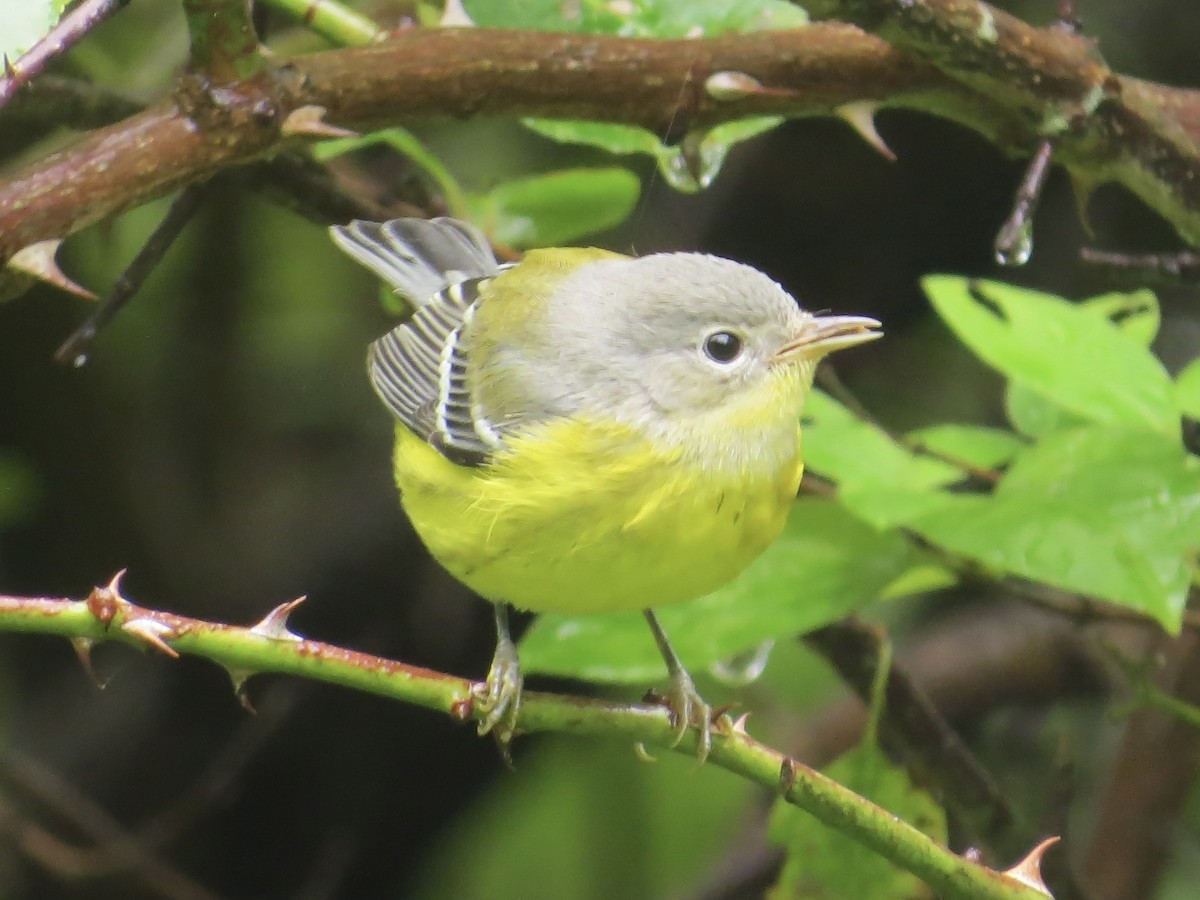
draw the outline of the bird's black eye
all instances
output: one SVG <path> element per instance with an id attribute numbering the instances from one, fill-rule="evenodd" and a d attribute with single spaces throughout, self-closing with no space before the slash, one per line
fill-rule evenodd
<path id="1" fill-rule="evenodd" d="M 703 342 L 703 350 L 708 357 L 715 362 L 724 364 L 729 363 L 736 359 L 742 351 L 743 345 L 742 337 L 728 331 L 717 331 L 707 336 Z"/>

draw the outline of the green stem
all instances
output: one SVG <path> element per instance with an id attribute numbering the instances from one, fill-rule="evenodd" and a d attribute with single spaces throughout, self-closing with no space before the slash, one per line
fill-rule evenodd
<path id="1" fill-rule="evenodd" d="M 358 46 L 385 39 L 387 32 L 370 19 L 343 5 L 332 0 L 267 0 L 267 4 L 299 20 L 314 32 L 336 46 Z"/>
<path id="2" fill-rule="evenodd" d="M 260 51 L 247 0 L 182 0 L 189 35 L 191 67 L 216 84 L 226 84 L 253 78 L 266 68 L 265 60 Z"/>
<path id="3" fill-rule="evenodd" d="M 97 588 L 84 600 L 0 596 L 0 631 L 54 634 L 84 642 L 113 639 L 144 647 L 147 643 L 169 652 L 204 657 L 226 667 L 238 686 L 251 674 L 269 672 L 294 675 L 375 694 L 445 712 L 461 720 L 483 716 L 473 705 L 469 680 L 301 638 L 285 630 L 287 606 L 278 609 L 252 629 L 207 622 L 136 606 L 122 597 L 115 579 L 108 587 Z M 716 736 L 709 759 L 715 764 L 763 786 L 926 881 L 943 898 L 967 900 L 1043 900 L 1047 895 L 1011 877 L 958 856 L 911 826 L 820 773 L 759 742 L 737 727 Z M 524 732 L 550 731 L 621 738 L 669 749 L 676 739 L 666 709 L 660 706 L 625 705 L 589 699 L 526 691 L 517 725 Z M 689 755 L 697 752 L 694 730 L 677 749 Z"/>

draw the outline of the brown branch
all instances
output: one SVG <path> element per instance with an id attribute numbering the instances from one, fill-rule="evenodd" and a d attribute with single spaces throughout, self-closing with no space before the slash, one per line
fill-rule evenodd
<path id="1" fill-rule="evenodd" d="M 935 71 L 846 26 L 825 26 L 796 32 L 769 32 L 704 40 L 652 41 L 611 37 L 465 29 L 408 32 L 384 44 L 308 55 L 256 79 L 214 93 L 197 77 L 181 80 L 176 96 L 111 127 L 89 134 L 72 147 L 31 163 L 0 181 L 0 263 L 28 244 L 69 233 L 228 168 L 261 159 L 295 143 L 282 128 L 289 113 L 304 106 L 324 107 L 326 120 L 353 127 L 385 125 L 416 116 L 535 115 L 628 122 L 663 133 L 676 117 L 693 127 L 760 113 L 825 114 L 851 98 L 918 97 L 944 80 Z M 794 88 L 787 96 L 759 94 L 719 102 L 698 91 L 686 110 L 677 113 L 684 76 L 690 71 L 744 70 L 763 84 Z"/>
<path id="2" fill-rule="evenodd" d="M 880 28 L 899 48 L 844 24 L 827 23 L 795 31 L 770 31 L 700 40 L 648 40 L 606 36 L 472 29 L 413 30 L 381 44 L 304 56 L 217 91 L 195 76 L 181 79 L 175 97 L 0 179 L 0 262 L 32 242 L 59 237 L 221 171 L 276 154 L 297 140 L 286 126 L 291 112 L 321 107 L 327 120 L 344 126 L 375 127 L 424 116 L 532 115 L 620 122 L 678 135 L 751 114 L 827 115 L 846 103 L 863 102 L 928 111 L 969 126 L 1010 153 L 1029 152 L 1054 131 L 1056 157 L 1086 189 L 1108 180 L 1121 182 L 1170 221 L 1184 238 L 1200 245 L 1200 94 L 1117 77 L 1097 59 L 1087 41 L 1058 29 L 1035 29 L 992 10 L 996 40 L 983 46 L 963 40 L 962 29 L 978 19 L 953 19 L 948 9 L 988 9 L 978 4 L 928 0 L 896 7 L 930 10 L 941 27 L 914 35 L 898 27 Z M 705 90 L 710 76 L 733 73 L 756 90 Z M 694 86 L 679 94 L 688 73 Z"/>
<path id="3" fill-rule="evenodd" d="M 1172 223 L 1185 242 L 1200 247 L 1200 93 L 1153 84 L 1115 74 L 1104 64 L 1092 42 L 1063 27 L 1035 28 L 978 0 L 801 0 L 814 16 L 830 16 L 855 23 L 935 66 L 948 77 L 989 97 L 1011 114 L 1024 115 L 1025 125 L 1012 139 L 1025 142 L 1024 152 L 1031 153 L 1045 137 L 1055 137 L 1055 160 L 1070 170 L 1083 197 L 1105 181 L 1119 181 Z M 1059 9 L 1071 15 L 1071 5 Z"/>

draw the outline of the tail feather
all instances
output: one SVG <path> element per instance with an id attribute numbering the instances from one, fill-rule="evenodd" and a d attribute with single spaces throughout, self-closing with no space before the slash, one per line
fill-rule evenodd
<path id="1" fill-rule="evenodd" d="M 499 265 L 487 240 L 479 230 L 468 223 L 444 217 L 429 220 L 410 218 L 397 219 L 382 223 L 356 220 L 345 226 L 334 226 L 330 229 L 333 240 L 349 255 L 384 279 L 415 308 L 421 307 L 434 295 L 450 286 L 470 279 L 491 276 L 498 271 Z"/>

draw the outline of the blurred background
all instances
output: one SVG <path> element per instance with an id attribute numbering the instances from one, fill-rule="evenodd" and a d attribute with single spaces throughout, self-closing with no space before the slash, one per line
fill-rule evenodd
<path id="1" fill-rule="evenodd" d="M 58 365 L 53 352 L 89 311 L 87 302 L 39 286 L 0 307 L 0 591 L 11 594 L 79 597 L 126 567 L 125 593 L 139 603 L 198 617 L 249 625 L 278 603 L 307 594 L 291 627 L 314 638 L 470 677 L 483 677 L 492 650 L 491 611 L 431 562 L 400 512 L 390 475 L 391 424 L 364 377 L 364 347 L 390 326 L 374 279 L 335 249 L 322 229 L 249 190 L 218 184 L 141 293 L 101 335 L 85 366 Z M 106 645 L 95 652 L 99 691 L 64 640 L 0 633 L 0 898 L 654 897 L 755 896 L 754 867 L 763 867 L 762 796 L 725 773 L 667 757 L 647 766 L 628 747 L 542 737 L 520 740 L 509 772 L 490 742 L 436 714 L 333 687 L 259 676 L 247 688 L 257 715 L 242 709 L 219 667 Z M 948 272 L 998 277 L 1079 298 L 1111 288 L 1111 280 L 1077 259 L 1083 245 L 1144 252 L 1179 249 L 1171 229 L 1118 188 L 1102 188 L 1091 201 L 1089 237 L 1062 173 L 1052 174 L 1036 223 L 1034 258 L 1024 269 L 999 271 L 990 249 L 1024 168 L 963 129 L 926 116 L 884 111 L 877 126 L 898 160 L 889 163 L 840 121 L 796 121 L 736 148 L 713 187 L 695 196 L 677 194 L 640 159 L 616 160 L 641 175 L 644 193 L 628 223 L 584 241 L 622 251 L 699 250 L 743 260 L 767 271 L 810 307 L 882 318 L 888 339 L 838 360 L 839 377 L 879 420 L 900 430 L 945 421 L 1000 422 L 1000 384 L 934 318 L 916 284 L 922 274 Z M 1200 17 L 1186 0 L 1080 0 L 1083 24 L 1115 71 L 1171 84 L 1200 87 Z M 187 48 L 176 6 L 136 0 L 59 65 L 149 99 L 167 87 Z M 1083 680 L 1078 701 L 1049 713 L 1033 705 L 963 713 L 962 722 L 984 756 L 1041 753 L 1049 766 L 1096 766 L 1117 732 Z M 510 122 L 413 123 L 413 129 L 465 185 L 482 190 L 514 173 L 614 162 L 596 152 L 552 144 Z M 779 742 L 816 748 L 812 717 L 842 701 L 845 689 L 806 649 L 778 647 L 761 681 L 738 695 Z M 71 277 L 104 294 L 167 208 L 160 201 L 69 238 L 59 258 Z M 1193 290 L 1163 290 L 1164 322 L 1157 348 L 1173 371 L 1196 355 L 1200 331 Z M 422 176 L 399 155 L 382 152 L 338 160 L 376 182 L 380 196 L 408 191 Z M 961 598 L 938 597 L 887 613 L 902 644 Z M 1036 25 L 1051 21 L 1053 2 L 999 4 Z M 2 142 L 11 162 L 35 151 L 13 136 Z M 279 23 L 272 33 L 287 50 L 308 46 Z M 1182 880 L 1200 864 L 1199 843 L 1180 862 Z M 122 846 L 123 832 L 147 840 Z"/>

